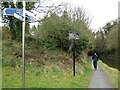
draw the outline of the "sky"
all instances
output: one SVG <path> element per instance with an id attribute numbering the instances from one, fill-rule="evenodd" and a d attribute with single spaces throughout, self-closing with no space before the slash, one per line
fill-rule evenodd
<path id="1" fill-rule="evenodd" d="M 80 7 L 83 6 L 83 7 L 86 12 L 88 17 L 92 18 L 92 20 L 90 28 L 93 29 L 99 29 L 99 28 L 104 26 L 106 23 L 110 21 L 118 18 L 118 3 L 120 0 L 63 0 L 65 2 L 71 3 L 72 6 L 75 7 L 73 6 L 77 7 L 76 6 Z M 56 2 L 60 2 L 61 0 L 56 0 Z"/>

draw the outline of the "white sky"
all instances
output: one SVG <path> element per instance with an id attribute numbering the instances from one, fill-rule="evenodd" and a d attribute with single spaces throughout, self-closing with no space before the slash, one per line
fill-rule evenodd
<path id="1" fill-rule="evenodd" d="M 98 29 L 99 27 L 103 27 L 107 22 L 118 18 L 118 3 L 120 0 L 63 0 L 62 1 L 71 3 L 73 6 L 79 6 L 79 7 L 83 6 L 83 7 L 86 11 L 88 16 L 91 17 L 93 17 L 91 25 L 92 30 L 93 29 Z M 59 2 L 62 0 L 55 0 L 57 1 L 55 2 Z"/>

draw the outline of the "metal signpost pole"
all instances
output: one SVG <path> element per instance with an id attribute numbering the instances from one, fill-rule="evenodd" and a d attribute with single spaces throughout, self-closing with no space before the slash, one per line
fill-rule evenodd
<path id="1" fill-rule="evenodd" d="M 26 10 L 26 4 L 25 0 L 21 0 L 23 1 L 23 11 L 22 9 L 12 8 L 5 8 L 3 11 L 3 15 L 12 16 L 13 16 L 22 21 L 23 21 L 22 24 L 22 88 L 26 89 L 25 88 L 25 21 L 26 23 L 25 17 L 32 19 L 31 20 L 35 17 L 34 16 L 31 12 L 27 11 Z M 17 7 L 16 4 L 17 0 L 13 0 L 15 7 Z"/>
<path id="2" fill-rule="evenodd" d="M 26 5 L 25 0 L 23 0 L 23 17 L 22 30 L 22 88 L 25 88 L 25 11 Z"/>
<path id="3" fill-rule="evenodd" d="M 79 38 L 79 33 L 77 33 L 71 32 L 73 33 L 69 33 L 69 40 L 73 40 L 72 44 L 73 42 L 73 49 L 72 47 L 73 55 L 73 76 L 75 76 L 75 40 L 78 40 Z"/>
<path id="4" fill-rule="evenodd" d="M 75 77 L 75 39 L 73 39 L 73 74 Z"/>

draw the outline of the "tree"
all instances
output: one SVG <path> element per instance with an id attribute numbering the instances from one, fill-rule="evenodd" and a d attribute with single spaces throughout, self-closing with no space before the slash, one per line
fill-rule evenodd
<path id="1" fill-rule="evenodd" d="M 105 26 L 103 27 L 105 34 L 108 34 L 113 26 L 117 25 L 118 24 L 118 20 L 116 20 L 118 19 L 107 22 Z"/>
<path id="2" fill-rule="evenodd" d="M 105 23 L 107 24 L 103 27 L 102 31 L 99 30 L 96 35 L 97 36 L 96 39 L 96 49 L 99 53 L 100 55 L 100 59 L 104 61 L 103 62 L 109 65 L 110 66 L 117 68 L 118 66 L 118 22 L 116 20 L 112 20 L 114 21 L 110 21 L 109 23 Z"/>
<path id="3" fill-rule="evenodd" d="M 72 43 L 69 39 L 69 33 L 71 32 L 75 32 L 79 33 L 80 37 L 80 40 L 77 40 L 76 45 L 76 50 L 78 54 L 79 55 L 80 55 L 82 51 L 92 49 L 94 46 L 94 36 L 91 30 L 90 29 L 85 27 L 86 26 L 85 23 L 84 23 L 80 21 L 79 20 L 75 21 L 71 17 L 68 11 L 65 10 L 62 15 L 63 16 L 59 16 L 55 13 L 51 13 L 51 15 L 45 19 L 42 23 L 40 28 L 39 29 L 39 37 L 41 42 L 42 40 L 42 45 L 45 46 L 47 45 L 47 48 L 51 48 L 53 46 L 52 50 L 58 48 L 56 49 L 61 49 L 65 51 L 67 51 L 67 52 L 72 50 Z M 78 15 L 79 17 L 79 14 Z M 49 46 L 51 47 L 48 47 Z"/>
<path id="4" fill-rule="evenodd" d="M 118 25 L 115 25 L 115 26 L 111 28 L 111 30 L 108 34 L 106 40 L 107 48 L 110 49 L 111 48 L 118 49 Z"/>

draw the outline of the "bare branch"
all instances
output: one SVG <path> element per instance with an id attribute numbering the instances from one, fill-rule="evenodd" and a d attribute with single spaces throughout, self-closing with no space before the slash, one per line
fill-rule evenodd
<path id="1" fill-rule="evenodd" d="M 47 6 L 42 5 L 43 1 L 42 3 L 40 2 L 36 7 L 31 10 L 32 11 L 34 11 L 38 14 L 42 14 L 40 13 L 44 14 L 44 18 L 42 19 L 35 20 L 34 22 L 41 22 L 46 18 L 50 15 L 49 14 L 53 12 L 57 14 L 61 14 L 64 10 L 64 8 L 66 5 L 67 4 L 63 2 L 58 5 L 56 5 L 53 3 L 50 5 L 45 5 Z"/>

